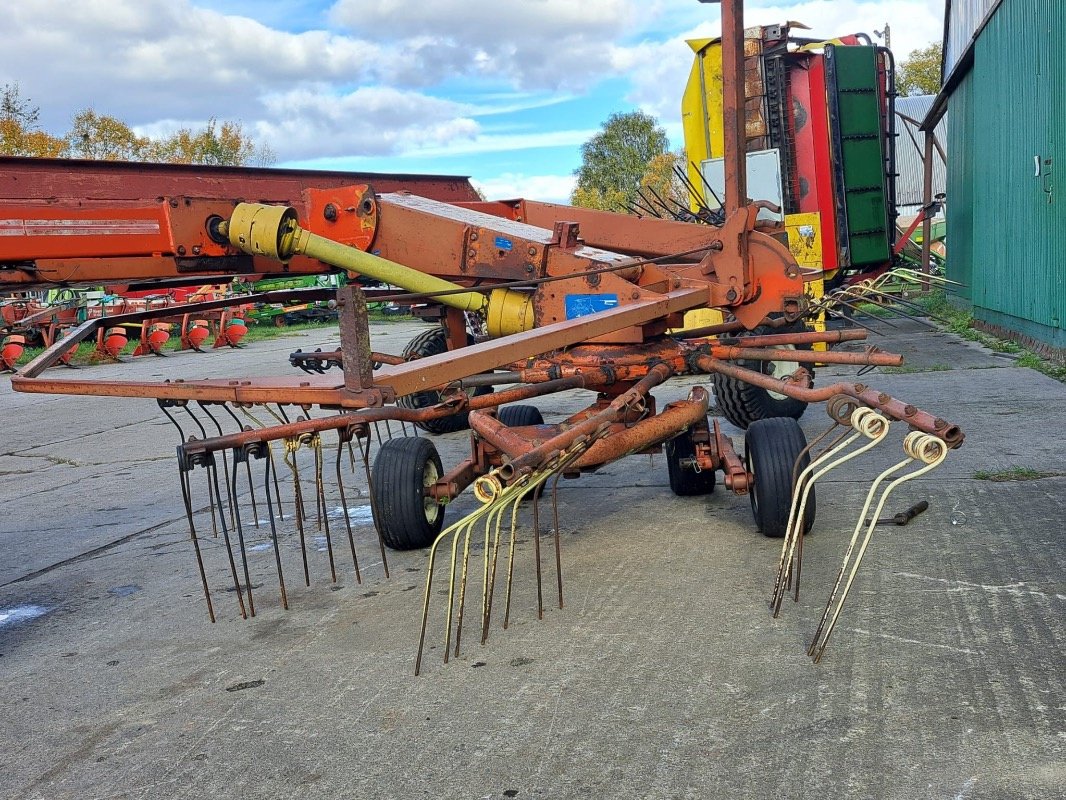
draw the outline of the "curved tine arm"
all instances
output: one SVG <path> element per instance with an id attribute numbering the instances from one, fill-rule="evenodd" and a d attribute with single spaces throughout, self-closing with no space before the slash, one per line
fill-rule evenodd
<path id="1" fill-rule="evenodd" d="M 809 652 L 817 663 L 820 659 L 835 627 L 853 582 L 877 524 L 877 520 L 882 512 L 888 498 L 898 486 L 923 475 L 938 467 L 946 458 L 949 448 L 943 441 L 936 437 L 913 430 L 904 440 L 904 449 L 908 456 L 908 460 L 899 464 L 905 465 L 913 461 L 921 461 L 923 466 L 897 478 L 887 485 L 882 493 L 872 518 L 867 525 L 866 534 L 855 558 L 840 597 L 819 642 L 817 631 Z M 868 507 L 868 503 L 857 525 L 856 532 L 861 528 Z M 827 615 L 832 599 L 832 595 L 826 610 Z"/>
<path id="2" fill-rule="evenodd" d="M 852 423 L 858 431 L 836 448 L 825 454 L 803 472 L 813 471 L 812 477 L 805 481 L 798 509 L 795 496 L 790 511 L 789 526 L 786 531 L 786 540 L 774 596 L 775 617 L 779 611 L 783 593 L 783 587 L 788 575 L 797 540 L 801 534 L 803 515 L 810 492 L 815 482 L 832 470 L 870 450 L 882 442 L 888 433 L 890 426 L 889 421 L 875 410 L 863 407 L 855 410 L 852 416 Z M 835 458 L 823 466 L 824 462 L 840 453 L 860 435 L 868 437 L 869 441 L 851 452 Z"/>

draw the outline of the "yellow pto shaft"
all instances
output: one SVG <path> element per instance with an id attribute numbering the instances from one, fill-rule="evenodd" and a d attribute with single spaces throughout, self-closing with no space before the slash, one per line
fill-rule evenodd
<path id="1" fill-rule="evenodd" d="M 243 203 L 236 206 L 230 218 L 219 225 L 219 231 L 228 237 L 231 244 L 248 254 L 268 257 L 284 262 L 297 255 L 303 255 L 344 270 L 354 272 L 412 292 L 429 294 L 447 292 L 434 298 L 437 302 L 466 311 L 483 313 L 488 321 L 490 335 L 498 337 L 533 329 L 532 295 L 505 289 L 494 289 L 489 296 L 475 291 L 464 291 L 462 286 L 312 233 L 298 226 L 295 209 L 285 206 Z"/>

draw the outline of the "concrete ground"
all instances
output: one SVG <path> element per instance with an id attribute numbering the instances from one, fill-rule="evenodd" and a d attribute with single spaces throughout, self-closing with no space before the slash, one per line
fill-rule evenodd
<path id="1" fill-rule="evenodd" d="M 367 518 L 365 494 L 348 496 L 364 578 L 356 584 L 346 542 L 336 531 L 344 511 L 329 490 L 340 578 L 331 585 L 322 535 L 311 536 L 311 588 L 303 587 L 292 520 L 281 525 L 291 610 L 282 611 L 266 528 L 248 531 L 257 616 L 245 622 L 227 585 L 226 553 L 204 513 L 198 518 L 218 622 L 208 622 L 187 530 L 173 457 L 176 433 L 151 402 L 22 395 L 0 385 L 0 744 L 0 796 L 16 798 L 571 798 L 1049 798 L 1066 794 L 1063 645 L 1066 485 L 1066 386 L 950 335 L 909 326 L 876 342 L 885 349 L 905 350 L 915 371 L 869 374 L 864 381 L 964 426 L 968 440 L 939 470 L 899 489 L 889 513 L 926 498 L 931 508 L 906 528 L 880 527 L 826 657 L 815 666 L 805 654 L 870 478 L 900 456 L 901 425 L 883 451 L 819 486 L 817 531 L 806 542 L 802 596 L 774 621 L 766 611 L 780 544 L 755 533 L 747 500 L 717 489 L 711 497 L 674 498 L 662 456 L 629 458 L 559 488 L 566 608 L 557 608 L 550 536 L 544 535 L 546 613 L 538 622 L 530 525 L 521 527 L 510 628 L 501 630 L 497 602 L 492 635 L 483 647 L 468 622 L 461 656 L 442 664 L 443 596 L 437 590 L 423 675 L 412 675 L 427 554 L 389 552 L 390 579 L 385 579 Z M 79 377 L 198 377 L 279 373 L 292 348 L 336 345 L 335 331 L 254 343 L 241 352 L 178 355 L 80 371 Z M 413 333 L 412 324 L 375 324 L 376 347 L 395 353 Z M 1015 467 L 1058 475 L 1024 482 L 975 481 L 973 473 Z M 581 406 L 582 397 L 567 394 L 540 403 L 549 422 Z M 436 439 L 447 463 L 462 456 L 467 438 L 456 433 Z M 820 407 L 802 419 L 809 437 L 828 424 Z M 684 395 L 693 380 L 679 380 L 657 393 L 661 401 Z M 476 506 L 465 496 L 448 510 L 450 522 Z M 475 581 L 470 606 L 476 616 L 481 584 Z"/>

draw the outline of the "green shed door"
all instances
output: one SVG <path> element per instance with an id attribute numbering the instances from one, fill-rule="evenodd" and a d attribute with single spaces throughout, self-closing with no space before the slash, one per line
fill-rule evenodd
<path id="1" fill-rule="evenodd" d="M 825 50 L 828 101 L 836 171 L 838 225 L 843 234 L 844 263 L 856 266 L 884 263 L 891 258 L 891 242 L 888 214 L 884 120 L 879 86 L 877 48 L 866 46 L 828 46 Z"/>

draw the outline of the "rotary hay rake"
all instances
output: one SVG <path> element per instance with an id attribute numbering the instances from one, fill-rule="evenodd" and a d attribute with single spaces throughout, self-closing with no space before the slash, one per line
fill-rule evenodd
<path id="1" fill-rule="evenodd" d="M 290 602 L 285 563 L 296 556 L 304 585 L 311 585 L 312 551 L 323 550 L 335 583 L 346 541 L 357 580 L 363 579 L 355 541 L 371 533 L 387 577 L 386 545 L 399 550 L 430 547 L 415 671 L 420 670 L 440 568 L 448 575 L 442 622 L 445 660 L 460 653 L 468 593 L 480 591 L 480 640 L 488 639 L 500 573 L 504 579 L 503 626 L 509 624 L 520 516 L 531 516 L 539 617 L 544 613 L 540 502 L 550 492 L 557 603 L 563 606 L 557 483 L 630 454 L 665 451 L 672 490 L 679 495 L 708 494 L 721 471 L 725 488 L 751 497 L 756 524 L 768 536 L 784 537 L 779 572 L 771 603 L 776 615 L 785 591 L 799 588 L 803 537 L 813 524 L 813 484 L 828 472 L 884 442 L 892 421 L 909 426 L 905 459 L 873 483 L 810 653 L 820 659 L 874 529 L 859 538 L 865 513 L 875 505 L 874 521 L 897 485 L 935 468 L 964 438 L 959 427 L 866 385 L 850 381 L 814 388 L 805 363 L 899 366 L 903 358 L 871 347 L 862 352 L 814 352 L 806 347 L 866 339 L 861 328 L 822 332 L 791 329 L 807 314 L 833 307 L 807 301 L 800 267 L 772 230 L 756 226 L 757 206 L 746 202 L 743 137 L 742 23 L 735 3 L 723 3 L 726 129 L 726 202 L 720 227 L 631 217 L 527 201 L 481 202 L 333 184 L 271 203 L 239 203 L 246 194 L 166 196 L 154 204 L 123 204 L 123 213 L 166 242 L 150 241 L 148 253 L 173 255 L 165 264 L 116 245 L 95 259 L 77 261 L 77 281 L 98 282 L 116 272 L 129 281 L 181 277 L 182 270 L 309 273 L 337 270 L 399 288 L 385 298 L 399 303 L 431 303 L 441 308 L 441 330 L 397 355 L 371 350 L 366 293 L 359 285 L 250 296 L 248 302 L 336 300 L 340 316 L 341 349 L 330 353 L 293 353 L 302 376 L 146 382 L 63 379 L 44 373 L 69 346 L 98 333 L 104 322 L 89 319 L 11 378 L 17 391 L 154 399 L 178 430 L 177 462 L 184 507 L 208 614 L 217 619 L 205 550 L 219 551 L 241 617 L 255 617 L 259 576 L 276 573 L 281 607 Z M 702 386 L 659 410 L 651 390 L 681 375 L 713 375 L 716 386 L 748 387 L 796 401 L 794 416 L 747 419 L 743 459 L 709 414 L 710 396 Z M 546 424 L 529 400 L 569 390 L 593 391 L 593 403 L 559 423 Z M 446 470 L 432 440 L 417 432 L 461 429 L 470 425 L 470 454 Z M 58 280 L 59 267 L 33 252 L 48 243 L 28 235 L 17 268 L 23 282 Z M 833 425 L 809 446 L 794 417 L 810 402 L 825 402 Z M 717 308 L 731 317 L 723 324 L 680 332 L 684 311 Z M 470 487 L 481 506 L 445 528 L 445 507 Z M 883 302 L 882 284 L 871 282 L 835 298 Z M 778 361 L 800 365 L 785 376 L 766 374 L 764 366 Z M 222 307 L 222 300 L 189 305 L 190 315 Z M 816 454 L 812 449 L 838 427 L 845 431 Z M 109 319 L 107 324 L 140 322 L 144 312 Z M 101 215 L 100 207 L 65 212 Z"/>
<path id="2" fill-rule="evenodd" d="M 240 616 L 255 616 L 257 579 L 265 568 L 276 573 L 281 606 L 288 608 L 286 549 L 297 550 L 304 585 L 311 585 L 311 550 L 324 549 L 331 582 L 336 580 L 345 539 L 357 580 L 363 579 L 355 539 L 373 522 L 383 570 L 388 574 L 386 550 L 430 546 L 417 665 L 420 668 L 440 558 L 448 581 L 444 611 L 445 659 L 460 652 L 468 594 L 480 582 L 480 641 L 487 640 L 493 610 L 495 587 L 501 573 L 505 586 L 502 624 L 509 624 L 516 545 L 523 498 L 532 518 L 538 614 L 542 615 L 541 493 L 550 494 L 558 605 L 563 605 L 557 481 L 633 453 L 656 452 L 665 442 L 671 487 L 678 494 L 703 494 L 714 488 L 716 471 L 738 495 L 751 493 L 755 518 L 763 534 L 786 537 L 782 564 L 794 565 L 798 593 L 798 545 L 814 516 L 805 512 L 813 481 L 804 479 L 816 465 L 821 479 L 841 448 L 855 441 L 868 414 L 876 414 L 885 431 L 892 420 L 900 420 L 927 438 L 907 446 L 925 452 L 937 441 L 945 453 L 962 442 L 961 430 L 939 418 L 854 381 L 814 388 L 802 367 L 783 379 L 741 366 L 737 362 L 900 365 L 902 358 L 869 347 L 865 352 L 814 352 L 797 347 L 865 339 L 862 329 L 736 336 L 749 326 L 786 326 L 802 315 L 806 303 L 800 275 L 786 249 L 754 226 L 749 207 L 735 209 L 725 230 L 685 225 L 686 236 L 700 235 L 703 247 L 685 247 L 684 256 L 629 257 L 581 242 L 576 225 L 560 223 L 551 230 L 409 195 L 378 195 L 365 186 L 352 206 L 374 219 L 376 250 L 415 252 L 422 237 L 410 232 L 452 230 L 451 239 L 435 240 L 447 254 L 449 241 L 493 241 L 493 256 L 521 250 L 527 258 L 493 272 L 464 246 L 456 262 L 438 261 L 437 276 L 337 243 L 302 228 L 292 207 L 239 203 L 228 219 L 211 218 L 207 232 L 230 247 L 284 261 L 300 255 L 429 296 L 447 306 L 442 331 L 465 335 L 469 315 L 485 321 L 487 340 L 414 359 L 371 351 L 365 298 L 358 285 L 337 289 L 342 349 L 331 353 L 293 353 L 292 361 L 310 373 L 296 378 L 188 380 L 181 377 L 161 383 L 61 379 L 42 374 L 70 342 L 89 336 L 103 323 L 91 319 L 12 378 L 16 390 L 156 398 L 163 412 L 178 427 L 178 472 L 189 529 L 210 619 L 216 618 L 203 547 L 207 524 L 219 540 Z M 716 423 L 708 425 L 709 393 L 701 387 L 658 410 L 651 390 L 677 375 L 714 375 L 807 402 L 827 402 L 835 426 L 856 427 L 843 444 L 837 442 L 813 462 L 794 418 L 769 418 L 750 422 L 743 460 Z M 464 417 L 471 429 L 471 455 L 446 471 L 432 441 L 414 428 Z M 546 426 L 535 408 L 521 402 L 571 389 L 595 391 L 596 399 L 562 423 Z M 708 329 L 669 334 L 681 311 L 701 307 L 729 308 L 737 320 Z M 444 529 L 445 506 L 469 486 L 482 504 L 477 510 Z M 606 215 L 584 213 L 588 227 L 629 223 Z M 479 290 L 438 276 L 473 272 Z M 575 317 L 566 312 L 577 302 L 607 307 Z M 779 607 L 781 587 L 792 579 L 792 566 L 783 569 L 773 601 Z M 481 565 L 470 567 L 474 544 L 480 542 Z M 410 215 L 407 225 L 389 226 L 390 217 Z"/>

